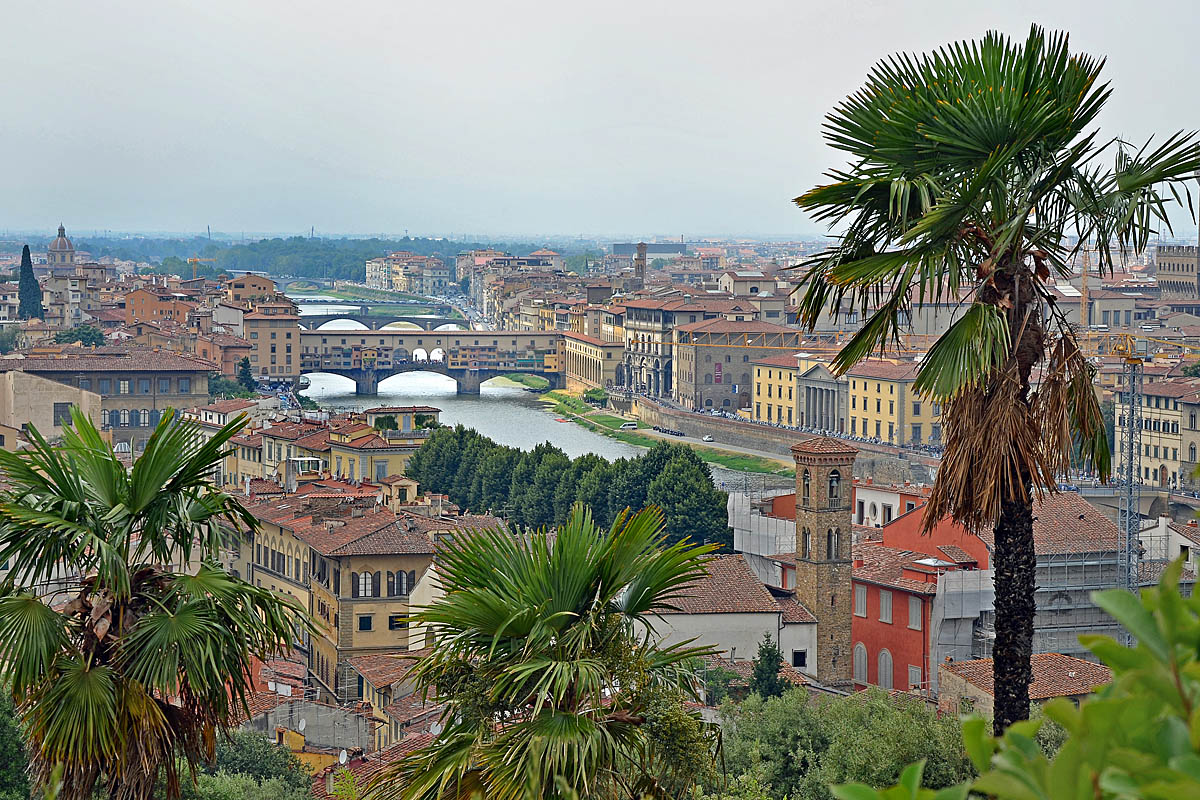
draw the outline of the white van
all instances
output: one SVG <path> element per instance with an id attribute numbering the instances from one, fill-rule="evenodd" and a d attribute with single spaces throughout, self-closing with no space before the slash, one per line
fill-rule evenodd
<path id="1" fill-rule="evenodd" d="M 625 422 L 620 425 L 621 430 L 637 430 L 637 422 L 628 421 L 630 422 Z"/>

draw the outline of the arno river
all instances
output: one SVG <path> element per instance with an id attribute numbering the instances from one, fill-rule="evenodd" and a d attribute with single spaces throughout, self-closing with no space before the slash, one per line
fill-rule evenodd
<path id="1" fill-rule="evenodd" d="M 635 457 L 641 453 L 640 449 L 591 432 L 576 424 L 556 421 L 556 416 L 532 393 L 519 386 L 505 385 L 503 381 L 494 381 L 483 386 L 479 395 L 457 395 L 453 379 L 434 373 L 415 372 L 398 375 L 380 382 L 377 395 L 356 396 L 353 382 L 347 378 L 321 373 L 309 375 L 311 385 L 303 392 L 323 406 L 333 408 L 368 408 L 374 406 L 429 405 L 442 409 L 441 421 L 446 424 L 471 427 L 500 443 L 528 450 L 545 441 L 550 441 L 572 458 L 590 452 L 611 460 L 622 457 Z M 338 304 L 302 304 L 300 313 L 321 314 L 358 310 L 356 306 Z M 362 330 L 363 326 L 348 320 L 335 320 L 321 327 L 326 330 Z"/>
<path id="2" fill-rule="evenodd" d="M 572 458 L 592 452 L 609 460 L 640 455 L 644 450 L 589 431 L 573 422 L 556 422 L 556 415 L 531 392 L 499 380 L 483 385 L 479 395 L 458 395 L 453 379 L 436 373 L 414 372 L 395 376 L 380 382 L 377 395 L 357 396 L 351 379 L 323 373 L 309 374 L 310 386 L 303 393 L 330 410 L 367 408 L 377 406 L 428 405 L 442 409 L 441 420 L 444 424 L 469 426 L 499 443 L 527 450 L 548 440 Z M 790 486 L 792 478 L 735 472 L 712 466 L 714 481 L 720 488 Z M 301 314 L 325 314 L 340 311 L 357 311 L 358 307 L 332 303 L 321 305 L 305 303 L 301 308 Z M 365 326 L 349 320 L 334 320 L 322 326 L 323 330 L 362 330 Z"/>

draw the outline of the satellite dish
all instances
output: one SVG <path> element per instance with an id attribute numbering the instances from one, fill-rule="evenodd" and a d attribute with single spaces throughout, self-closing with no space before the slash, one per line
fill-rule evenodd
<path id="1" fill-rule="evenodd" d="M 305 729 L 306 725 L 306 719 L 300 718 L 298 726 L 298 731 L 302 733 Z"/>
<path id="2" fill-rule="evenodd" d="M 347 751 L 343 748 L 339 753 L 338 759 L 340 764 L 344 765 L 347 761 Z"/>

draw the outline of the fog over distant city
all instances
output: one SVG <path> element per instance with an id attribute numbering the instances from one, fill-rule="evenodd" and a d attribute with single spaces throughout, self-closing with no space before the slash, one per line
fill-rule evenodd
<path id="1" fill-rule="evenodd" d="M 789 203 L 841 160 L 820 139 L 823 114 L 858 86 L 881 53 L 923 50 L 997 28 L 1022 39 L 1031 22 L 1071 30 L 1073 48 L 1105 54 L 1115 93 L 1102 120 L 1105 133 L 1134 140 L 1200 126 L 1193 88 L 1200 66 L 1194 2 L 961 2 L 616 2 L 580 9 L 573 4 L 355 2 L 84 3 L 50 0 L 7 4 L 0 55 L 4 188 L 0 195 L 0 229 L 51 231 L 61 219 L 76 230 L 271 231 L 363 234 L 376 232 L 474 236 L 518 234 L 804 235 L 822 231 Z M 1196 228 L 1181 216 L 1176 236 L 1194 238 Z"/>

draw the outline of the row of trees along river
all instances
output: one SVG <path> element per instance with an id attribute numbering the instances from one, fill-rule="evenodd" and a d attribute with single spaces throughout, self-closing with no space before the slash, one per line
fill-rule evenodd
<path id="1" fill-rule="evenodd" d="M 514 524 L 537 527 L 562 524 L 575 501 L 589 506 L 598 524 L 606 528 L 625 509 L 638 510 L 652 504 L 664 510 L 667 540 L 675 543 L 685 537 L 730 548 L 733 538 L 726 524 L 726 495 L 714 487 L 708 465 L 687 446 L 661 443 L 637 458 L 621 458 L 611 462 L 590 452 L 572 459 L 548 441 L 526 450 L 499 444 L 473 429 L 459 426 L 437 430 L 411 460 L 406 471 L 428 491 L 448 495 L 453 502 L 468 510 L 500 512 Z"/>

